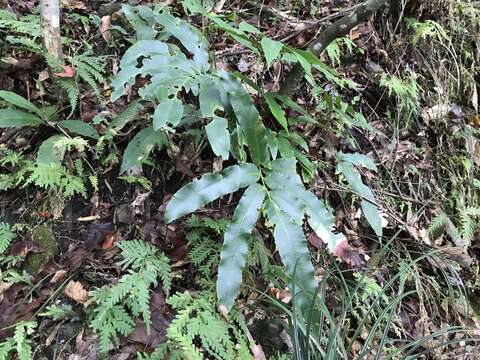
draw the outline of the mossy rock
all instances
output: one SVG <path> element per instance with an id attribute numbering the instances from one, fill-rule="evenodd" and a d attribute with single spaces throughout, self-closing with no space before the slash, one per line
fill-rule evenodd
<path id="1" fill-rule="evenodd" d="M 34 244 L 38 246 L 40 252 L 36 253 L 29 253 L 26 258 L 24 264 L 25 270 L 31 274 L 36 274 L 46 262 L 53 257 L 58 254 L 58 244 L 55 238 L 52 229 L 45 225 L 38 225 L 33 229 L 32 234 L 32 240 Z"/>

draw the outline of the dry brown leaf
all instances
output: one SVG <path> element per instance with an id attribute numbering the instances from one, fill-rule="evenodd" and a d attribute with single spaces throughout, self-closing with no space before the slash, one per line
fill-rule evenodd
<path id="1" fill-rule="evenodd" d="M 110 38 L 110 34 L 109 30 L 111 25 L 111 19 L 109 15 L 108 15 L 101 17 L 101 21 L 100 30 L 101 34 L 105 41 L 108 42 Z"/>
<path id="2" fill-rule="evenodd" d="M 75 70 L 73 67 L 65 65 L 62 65 L 64 71 L 63 72 L 55 73 L 54 75 L 61 78 L 73 78 L 75 75 Z"/>
<path id="3" fill-rule="evenodd" d="M 60 269 L 62 270 L 57 270 L 54 275 L 50 281 L 50 283 L 55 284 L 64 279 L 68 271 Z"/>
<path id="4" fill-rule="evenodd" d="M 77 281 L 70 281 L 65 288 L 63 292 L 68 297 L 79 303 L 85 303 L 88 298 L 88 292 L 86 291 L 81 283 Z"/>

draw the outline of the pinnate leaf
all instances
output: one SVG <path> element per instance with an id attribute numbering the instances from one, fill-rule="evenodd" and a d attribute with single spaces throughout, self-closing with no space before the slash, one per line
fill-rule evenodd
<path id="1" fill-rule="evenodd" d="M 311 301 L 311 295 L 314 293 L 316 286 L 314 278 L 314 269 L 310 257 L 307 240 L 305 238 L 301 224 L 292 221 L 289 215 L 281 209 L 280 205 L 270 198 L 266 203 L 266 212 L 269 220 L 274 226 L 274 237 L 276 246 L 279 252 L 287 274 L 292 280 L 295 290 L 295 295 L 301 308 L 306 309 Z"/>
<path id="2" fill-rule="evenodd" d="M 255 165 L 247 163 L 248 164 L 236 165 L 227 168 L 222 172 L 217 174 L 211 173 L 206 174 L 199 179 L 197 179 L 181 188 L 172 198 L 167 207 L 165 214 L 165 221 L 169 223 L 183 216 L 193 212 L 211 202 L 225 195 L 236 191 L 241 188 L 245 187 L 257 182 L 260 176 L 259 170 Z"/>
<path id="3" fill-rule="evenodd" d="M 257 220 L 259 214 L 259 210 L 264 200 L 265 194 L 264 188 L 258 184 L 252 184 L 247 188 L 238 205 L 233 216 L 233 220 L 226 230 L 224 237 L 224 242 L 220 258 L 220 263 L 218 271 L 217 290 L 217 295 L 219 303 L 225 305 L 229 310 L 233 305 L 239 290 L 242 279 L 242 272 L 246 263 L 246 258 L 248 251 L 248 238 Z"/>
<path id="4" fill-rule="evenodd" d="M 241 93 L 236 93 L 230 94 L 230 102 L 241 129 L 245 136 L 247 144 L 249 148 L 252 159 L 255 164 L 267 164 L 269 159 L 268 146 L 266 135 L 266 130 L 260 120 L 260 116 L 257 110 L 251 101 L 250 95 L 243 90 Z"/>
<path id="5" fill-rule="evenodd" d="M 352 188 L 352 190 L 356 192 L 363 197 L 361 204 L 362 210 L 368 222 L 377 235 L 378 236 L 382 236 L 382 220 L 378 206 L 375 203 L 375 199 L 373 193 L 370 188 L 363 183 L 359 172 L 350 162 L 340 161 L 337 166 L 337 170 L 342 173 L 345 178 Z"/>

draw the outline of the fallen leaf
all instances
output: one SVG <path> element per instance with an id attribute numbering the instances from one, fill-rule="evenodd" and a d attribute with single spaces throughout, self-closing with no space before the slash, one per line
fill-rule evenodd
<path id="1" fill-rule="evenodd" d="M 63 292 L 66 296 L 70 298 L 79 303 L 85 303 L 88 298 L 88 292 L 86 291 L 81 283 L 77 281 L 70 281 L 65 288 Z"/>
<path id="2" fill-rule="evenodd" d="M 65 65 L 62 65 L 64 72 L 54 73 L 55 76 L 63 78 L 71 78 L 75 76 L 75 71 L 73 67 Z"/>
<path id="3" fill-rule="evenodd" d="M 111 25 L 111 19 L 109 15 L 106 15 L 101 18 L 100 31 L 102 36 L 106 42 L 108 42 L 110 38 L 110 34 L 109 30 Z"/>
<path id="4" fill-rule="evenodd" d="M 85 243 L 86 247 L 90 249 L 96 249 L 100 248 L 105 240 L 106 236 L 113 233 L 114 228 L 112 223 L 94 222 L 89 225 L 87 232 Z"/>
<path id="5" fill-rule="evenodd" d="M 108 233 L 105 237 L 102 243 L 101 244 L 101 248 L 104 250 L 106 250 L 111 249 L 117 238 L 117 234 L 115 233 Z"/>
<path id="6" fill-rule="evenodd" d="M 54 275 L 50 281 L 50 283 L 55 284 L 64 279 L 67 273 L 67 271 L 65 270 L 57 270 Z"/>

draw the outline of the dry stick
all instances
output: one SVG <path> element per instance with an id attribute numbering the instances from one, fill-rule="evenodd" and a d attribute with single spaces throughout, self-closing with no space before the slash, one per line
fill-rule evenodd
<path id="1" fill-rule="evenodd" d="M 380 8 L 388 3 L 390 0 L 366 0 L 366 1 L 354 8 L 349 14 L 338 20 L 321 32 L 308 47 L 311 52 L 317 56 L 318 56 L 336 39 L 346 35 L 356 26 L 360 23 L 364 22 Z M 280 93 L 286 95 L 291 95 L 297 88 L 304 75 L 304 70 L 300 63 L 296 63 L 285 79 L 281 87 Z"/>

